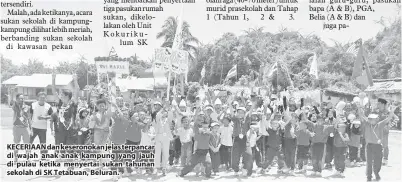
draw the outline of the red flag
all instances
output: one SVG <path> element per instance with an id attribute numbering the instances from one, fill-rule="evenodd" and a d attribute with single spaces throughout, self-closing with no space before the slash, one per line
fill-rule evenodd
<path id="1" fill-rule="evenodd" d="M 372 76 L 367 63 L 367 54 L 362 45 L 363 44 L 360 44 L 356 60 L 354 64 L 354 68 L 353 70 L 352 77 L 354 80 L 355 78 L 358 83 L 367 87 L 367 86 L 371 86 L 373 85 Z"/>

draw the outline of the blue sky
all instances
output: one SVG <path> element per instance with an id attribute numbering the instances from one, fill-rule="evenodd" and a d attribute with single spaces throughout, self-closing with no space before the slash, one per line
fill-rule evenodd
<path id="1" fill-rule="evenodd" d="M 261 12 L 248 13 L 249 21 L 206 21 L 207 14 L 205 1 L 200 0 L 195 4 L 186 4 L 183 13 L 183 19 L 189 23 L 192 34 L 196 37 L 203 43 L 212 43 L 221 37 L 225 32 L 232 32 L 239 36 L 248 28 L 264 27 L 264 30 L 273 33 L 278 32 L 282 27 L 287 29 L 300 31 L 302 35 L 315 34 L 331 46 L 334 40 L 344 43 L 351 42 L 359 38 L 366 40 L 375 36 L 384 27 L 374 22 L 382 17 L 389 18 L 394 18 L 398 16 L 395 4 L 377 4 L 373 6 L 376 12 L 365 12 L 366 20 L 350 22 L 350 27 L 341 31 L 335 30 L 336 31 L 323 30 L 323 21 L 313 21 L 309 20 L 309 9 L 307 0 L 300 0 L 298 6 L 299 12 L 294 15 L 295 21 L 288 21 L 288 13 L 276 12 L 276 21 L 261 21 Z M 6 50 L 4 41 L 0 43 L 0 52 L 7 58 L 11 59 L 14 63 L 18 64 L 26 62 L 30 59 L 36 59 L 42 61 L 47 65 L 51 66 L 57 64 L 58 61 L 77 61 L 81 54 L 86 57 L 92 63 L 95 56 L 107 56 L 112 46 L 121 57 L 127 57 L 136 54 L 142 59 L 149 60 L 152 56 L 155 49 L 161 45 L 162 40 L 156 39 L 156 34 L 160 31 L 164 21 L 169 16 L 180 16 L 181 5 L 175 5 L 165 4 L 163 12 L 154 13 L 151 15 L 156 17 L 152 22 L 153 28 L 147 30 L 148 38 L 148 46 L 139 47 L 137 46 L 119 46 L 119 39 L 106 39 L 102 37 L 103 33 L 103 0 L 86 0 L 82 1 L 74 0 L 70 1 L 42 0 L 33 0 L 34 7 L 40 9 L 77 10 L 92 10 L 94 15 L 90 18 L 93 22 L 92 27 L 93 31 L 92 36 L 94 38 L 93 42 L 86 43 L 80 42 L 74 45 L 75 49 L 71 50 L 52 51 L 50 50 L 34 51 L 18 50 Z M 6 18 L 6 11 L 2 10 L 0 13 L 2 19 Z M 21 19 L 26 17 L 19 16 L 11 18 Z M 268 13 L 264 16 L 268 18 Z"/>

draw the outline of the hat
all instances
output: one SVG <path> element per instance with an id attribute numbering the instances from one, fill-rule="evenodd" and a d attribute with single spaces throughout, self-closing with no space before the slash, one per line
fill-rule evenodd
<path id="1" fill-rule="evenodd" d="M 248 101 L 247 106 L 252 106 L 253 105 L 251 101 Z"/>
<path id="2" fill-rule="evenodd" d="M 218 126 L 220 126 L 219 123 L 215 122 L 211 124 L 211 127 Z"/>
<path id="3" fill-rule="evenodd" d="M 161 102 L 157 101 L 156 102 L 155 100 L 154 105 L 158 105 L 162 106 Z"/>
<path id="4" fill-rule="evenodd" d="M 213 107 L 211 105 L 207 105 L 207 107 L 206 105 L 204 109 L 207 110 L 213 110 Z"/>
<path id="5" fill-rule="evenodd" d="M 222 105 L 222 103 L 220 99 L 218 98 L 216 99 L 214 104 L 217 105 Z"/>
<path id="6" fill-rule="evenodd" d="M 244 110 L 242 111 L 246 112 L 246 108 L 241 106 L 242 107 L 238 107 L 237 110 Z"/>
<path id="7" fill-rule="evenodd" d="M 177 106 L 177 102 L 174 100 L 173 99 L 172 104 L 173 106 Z"/>
<path id="8" fill-rule="evenodd" d="M 378 115 L 376 114 L 369 114 L 368 117 L 370 119 L 377 119 L 378 117 Z"/>
<path id="9" fill-rule="evenodd" d="M 362 123 L 358 120 L 355 120 L 351 123 L 354 124 L 360 125 Z"/>
<path id="10" fill-rule="evenodd" d="M 205 106 L 210 105 L 210 103 L 206 100 L 204 103 Z"/>
<path id="11" fill-rule="evenodd" d="M 256 110 L 257 114 L 262 114 L 263 109 L 259 108 Z"/>
<path id="12" fill-rule="evenodd" d="M 186 107 L 186 104 L 184 100 L 181 100 L 179 106 L 182 107 Z"/>
<path id="13" fill-rule="evenodd" d="M 252 112 L 251 115 L 258 115 L 258 112 Z"/>
<path id="14" fill-rule="evenodd" d="M 198 115 L 204 115 L 206 114 L 202 111 L 198 113 L 200 114 Z"/>

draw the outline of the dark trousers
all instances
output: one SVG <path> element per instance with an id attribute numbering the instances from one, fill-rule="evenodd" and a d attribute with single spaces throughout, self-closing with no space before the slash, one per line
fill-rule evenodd
<path id="1" fill-rule="evenodd" d="M 124 162 L 118 158 L 118 154 L 123 153 L 125 153 L 125 151 L 119 150 L 113 150 L 112 152 L 115 156 L 115 160 L 114 158 L 113 162 Z M 117 172 L 124 173 L 124 168 L 122 168 L 118 167 L 120 168 L 112 167 L 111 168 L 112 171 L 117 170 L 119 171 Z"/>
<path id="2" fill-rule="evenodd" d="M 174 158 L 177 160 L 179 160 L 181 155 L 181 145 L 182 145 L 179 137 L 177 137 L 174 141 L 174 149 L 175 153 Z"/>
<path id="3" fill-rule="evenodd" d="M 219 172 L 219 166 L 221 162 L 220 161 L 220 156 L 219 152 L 214 152 L 211 150 L 209 151 L 210 153 L 212 167 L 212 171 L 215 173 Z"/>
<path id="4" fill-rule="evenodd" d="M 219 151 L 220 154 L 221 164 L 227 165 L 226 166 L 228 169 L 231 165 L 231 148 L 233 147 L 222 145 L 221 144 Z"/>
<path id="5" fill-rule="evenodd" d="M 295 163 L 296 145 L 296 139 L 290 138 L 285 138 L 284 141 L 284 150 L 285 162 L 286 166 L 292 170 L 296 169 L 295 168 Z"/>
<path id="6" fill-rule="evenodd" d="M 334 152 L 333 137 L 328 137 L 328 140 L 326 146 L 326 150 L 325 163 L 331 163 L 334 157 Z"/>
<path id="7" fill-rule="evenodd" d="M 252 158 L 252 153 L 251 149 L 247 151 L 246 142 L 247 139 L 245 135 L 241 140 L 239 137 L 235 137 L 233 144 L 232 155 L 232 169 L 236 172 L 240 171 L 239 170 L 239 165 L 241 156 L 242 158 L 243 168 L 248 170 L 247 174 L 250 175 L 251 175 L 252 171 L 252 167 L 253 163 Z"/>
<path id="8" fill-rule="evenodd" d="M 325 143 L 313 143 L 312 148 L 312 159 L 313 171 L 316 172 L 322 172 L 321 164 L 324 152 Z"/>
<path id="9" fill-rule="evenodd" d="M 361 161 L 366 161 L 366 143 L 364 138 L 362 138 L 361 141 L 362 147 L 360 149 L 360 157 Z"/>
<path id="10" fill-rule="evenodd" d="M 385 131 L 382 139 L 383 153 L 383 158 L 384 160 L 388 160 L 389 150 L 388 143 L 389 133 L 385 133 Z"/>
<path id="11" fill-rule="evenodd" d="M 255 161 L 257 166 L 257 167 L 261 167 L 262 166 L 262 162 L 261 164 L 262 161 L 261 158 L 262 158 L 261 154 L 261 150 L 258 150 L 260 149 L 256 146 L 255 146 L 251 148 L 252 152 L 252 158 L 253 160 L 251 161 Z"/>
<path id="12" fill-rule="evenodd" d="M 209 149 L 197 149 L 193 155 L 191 156 L 191 160 L 189 165 L 187 165 L 182 169 L 181 174 L 182 176 L 186 175 L 194 169 L 197 164 L 202 163 L 205 167 L 205 173 L 207 177 L 211 176 L 211 164 L 210 162 L 206 160 L 206 156 L 209 151 Z"/>
<path id="13" fill-rule="evenodd" d="M 141 143 L 139 142 L 135 142 L 128 140 L 126 140 L 126 144 L 124 145 L 138 145 Z M 127 171 L 128 173 L 132 173 L 134 171 L 130 168 L 132 167 L 127 167 Z M 131 154 L 136 152 L 134 151 L 129 150 L 127 151 L 126 152 L 126 153 L 130 153 Z M 132 159 L 126 159 L 127 162 L 131 162 L 134 160 Z"/>
<path id="14" fill-rule="evenodd" d="M 298 169 L 301 170 L 305 164 L 306 165 L 307 165 L 309 149 L 309 148 L 308 144 L 307 146 L 302 145 L 298 145 L 297 148 L 297 153 Z"/>
<path id="15" fill-rule="evenodd" d="M 349 147 L 349 158 L 350 162 L 357 162 L 358 160 L 358 147 L 350 146 Z"/>
<path id="16" fill-rule="evenodd" d="M 334 147 L 334 159 L 335 169 L 338 171 L 343 173 L 345 169 L 345 165 L 346 153 L 347 147 Z"/>
<path id="17" fill-rule="evenodd" d="M 47 130 L 46 129 L 42 129 L 32 128 L 32 136 L 30 138 L 30 143 L 32 144 L 37 136 L 38 136 L 40 144 L 46 144 L 46 134 Z M 47 153 L 47 150 L 41 150 L 41 153 Z"/>
<path id="18" fill-rule="evenodd" d="M 58 128 L 60 129 L 56 131 L 58 132 L 55 132 L 55 141 L 56 145 L 61 145 L 59 144 L 68 145 L 75 145 L 77 143 L 76 130 L 71 129 L 67 130 Z M 68 153 L 75 152 L 70 150 L 69 150 Z M 67 152 L 65 151 L 59 151 L 62 153 Z"/>
<path id="19" fill-rule="evenodd" d="M 266 153 L 266 161 L 263 162 L 262 167 L 264 169 L 268 168 L 272 163 L 275 156 L 277 156 L 278 160 L 278 169 L 282 169 L 284 166 L 283 155 L 281 151 L 280 152 L 281 146 L 278 146 L 274 147 L 268 146 Z"/>
<path id="20" fill-rule="evenodd" d="M 381 169 L 383 155 L 382 150 L 382 145 L 380 144 L 376 144 L 368 143 L 367 146 L 366 151 L 367 163 L 366 168 L 366 172 L 367 178 L 372 178 L 373 169 L 374 167 L 374 173 L 377 178 Z"/>
<path id="21" fill-rule="evenodd" d="M 78 134 L 77 140 L 77 144 L 80 145 L 85 145 L 88 139 L 89 135 L 89 130 L 86 131 L 81 133 L 83 134 L 79 135 Z"/>

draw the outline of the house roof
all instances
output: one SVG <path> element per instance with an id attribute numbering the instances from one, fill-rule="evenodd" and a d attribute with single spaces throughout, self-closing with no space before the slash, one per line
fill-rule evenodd
<path id="1" fill-rule="evenodd" d="M 9 84 L 16 85 L 16 87 L 39 87 L 39 88 L 51 86 L 52 84 L 52 75 L 50 74 L 34 74 L 30 76 L 15 76 L 3 82 L 2 84 Z M 56 77 L 56 85 L 59 86 L 63 86 L 67 85 L 73 81 L 73 76 L 71 75 L 61 74 L 57 74 Z"/>
<path id="2" fill-rule="evenodd" d="M 370 86 L 364 91 L 368 92 L 381 93 L 401 93 L 402 84 L 401 79 L 389 79 L 385 80 L 374 80 L 373 86 Z"/>
<path id="3" fill-rule="evenodd" d="M 1 84 L 8 85 L 16 85 L 23 82 L 23 80 L 25 80 L 31 76 L 15 76 L 13 77 L 12 77 L 7 80 L 6 80 Z"/>

